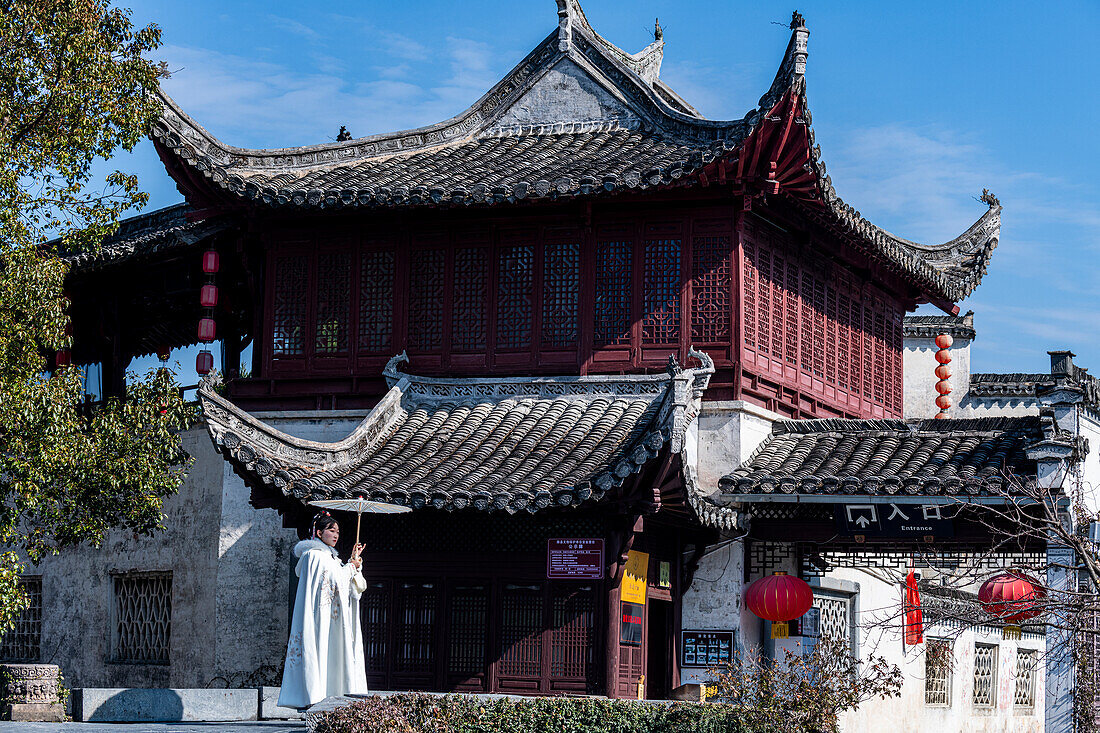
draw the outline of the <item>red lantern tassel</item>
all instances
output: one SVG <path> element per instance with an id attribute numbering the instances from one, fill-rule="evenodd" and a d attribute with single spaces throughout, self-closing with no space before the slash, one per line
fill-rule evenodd
<path id="1" fill-rule="evenodd" d="M 1022 631 L 1022 627 L 1015 625 L 1005 625 L 1003 633 L 1003 638 L 1007 640 L 1017 640 L 1021 639 Z"/>
<path id="2" fill-rule="evenodd" d="M 785 639 L 789 638 L 789 624 L 786 622 L 773 622 L 771 630 L 771 639 Z"/>

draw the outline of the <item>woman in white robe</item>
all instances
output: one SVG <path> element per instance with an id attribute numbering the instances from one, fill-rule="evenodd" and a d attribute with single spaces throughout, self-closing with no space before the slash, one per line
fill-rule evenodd
<path id="1" fill-rule="evenodd" d="M 330 696 L 367 693 L 367 688 L 358 602 L 367 585 L 361 571 L 361 545 L 356 545 L 347 564 L 341 562 L 335 549 L 340 527 L 328 512 L 321 512 L 315 517 L 311 530 L 311 538 L 296 544 L 292 552 L 298 560 L 295 571 L 299 578 L 278 706 L 304 709 Z"/>

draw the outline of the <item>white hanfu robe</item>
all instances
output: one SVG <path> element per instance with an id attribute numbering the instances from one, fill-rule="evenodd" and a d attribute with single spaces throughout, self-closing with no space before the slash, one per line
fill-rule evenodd
<path id="1" fill-rule="evenodd" d="M 359 608 L 359 600 L 367 585 L 362 573 L 351 564 L 343 564 L 334 549 L 317 539 L 298 542 L 293 549 L 294 556 L 299 558 L 295 571 L 299 578 L 278 706 L 304 709 L 330 696 L 367 693 L 367 688 Z"/>

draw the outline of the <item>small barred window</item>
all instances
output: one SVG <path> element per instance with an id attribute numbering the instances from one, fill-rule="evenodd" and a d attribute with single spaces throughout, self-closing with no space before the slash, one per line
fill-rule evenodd
<path id="1" fill-rule="evenodd" d="M 23 576 L 19 581 L 22 590 L 28 601 L 28 606 L 15 617 L 13 626 L 0 641 L 0 661 L 9 662 L 38 662 L 40 658 L 43 601 L 41 576 Z"/>
<path id="2" fill-rule="evenodd" d="M 1032 709 L 1035 704 L 1038 654 L 1036 650 L 1029 650 L 1017 649 L 1016 675 L 1014 704 L 1016 708 Z"/>
<path id="3" fill-rule="evenodd" d="M 997 682 L 996 678 L 997 666 L 997 646 L 976 644 L 974 658 L 973 704 L 978 707 L 992 707 L 995 701 Z"/>
<path id="4" fill-rule="evenodd" d="M 944 707 L 950 706 L 951 702 L 952 666 L 952 653 L 950 641 L 943 639 L 931 639 L 927 641 L 925 652 L 925 705 Z"/>
<path id="5" fill-rule="evenodd" d="M 118 574 L 113 577 L 114 597 L 112 612 L 112 661 L 154 664 L 168 664 L 171 626 L 171 598 L 172 580 L 171 573 L 143 573 Z"/>

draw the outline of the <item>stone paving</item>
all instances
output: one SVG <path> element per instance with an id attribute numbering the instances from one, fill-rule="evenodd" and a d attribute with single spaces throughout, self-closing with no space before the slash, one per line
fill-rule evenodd
<path id="1" fill-rule="evenodd" d="M 51 723 L 18 722 L 0 721 L 0 733 L 302 733 L 306 730 L 304 722 L 292 721 L 273 721 L 161 723 L 91 723 L 85 722 Z"/>

